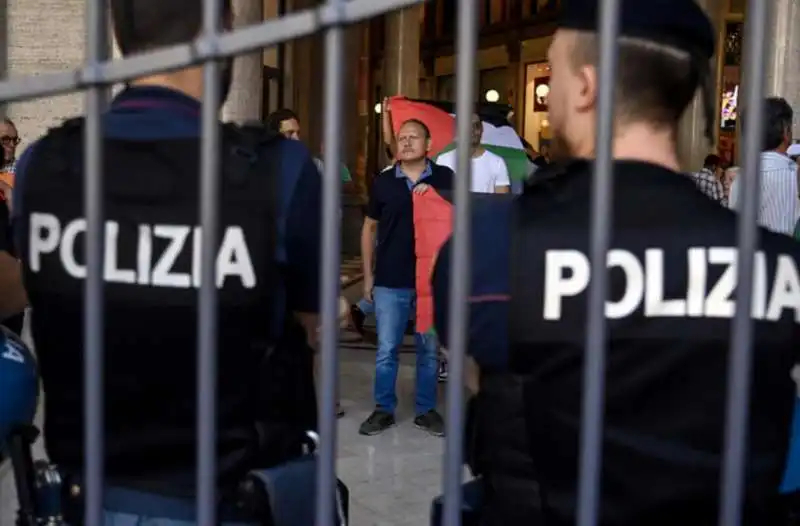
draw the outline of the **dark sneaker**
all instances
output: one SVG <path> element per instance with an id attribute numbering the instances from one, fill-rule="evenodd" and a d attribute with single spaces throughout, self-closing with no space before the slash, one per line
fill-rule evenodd
<path id="1" fill-rule="evenodd" d="M 355 303 L 350 308 L 350 315 L 353 328 L 363 337 L 364 335 L 364 322 L 366 317 L 363 311 Z"/>
<path id="2" fill-rule="evenodd" d="M 375 410 L 361 425 L 359 429 L 359 434 L 369 436 L 380 434 L 395 425 L 395 420 L 393 414 L 379 410 Z"/>
<path id="3" fill-rule="evenodd" d="M 336 410 L 336 414 L 337 418 L 341 418 L 342 417 L 346 414 L 340 403 L 337 403 Z"/>
<path id="4" fill-rule="evenodd" d="M 436 410 L 432 410 L 424 414 L 418 416 L 413 420 L 416 427 L 425 431 L 426 431 L 432 435 L 440 437 L 445 435 L 444 426 L 444 422 L 442 417 Z"/>
<path id="5" fill-rule="evenodd" d="M 440 360 L 438 368 L 438 382 L 446 382 L 448 378 L 448 369 L 446 360 Z"/>

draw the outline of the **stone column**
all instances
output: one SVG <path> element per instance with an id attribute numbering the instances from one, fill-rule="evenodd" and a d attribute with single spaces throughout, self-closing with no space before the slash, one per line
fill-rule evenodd
<path id="1" fill-rule="evenodd" d="M 772 5 L 770 11 L 769 30 L 767 34 L 767 52 L 765 56 L 766 63 L 765 92 L 766 96 L 777 96 L 785 98 L 795 111 L 793 134 L 795 138 L 800 138 L 800 0 L 772 0 Z"/>
<path id="2" fill-rule="evenodd" d="M 226 103 L 223 107 L 223 119 L 227 121 L 241 122 L 250 121 L 260 121 L 262 116 L 263 90 L 263 49 L 249 54 L 237 56 L 234 63 L 233 83 Z M 233 0 L 234 20 L 234 27 L 239 28 L 261 23 L 264 16 L 264 5 L 263 0 Z"/>
<path id="3" fill-rule="evenodd" d="M 10 77 L 60 71 L 80 67 L 84 59 L 85 25 L 84 21 L 86 0 L 5 0 L 5 12 L 6 38 L 3 43 L 7 48 L 5 73 Z M 10 104 L 5 113 L 16 122 L 22 142 L 18 153 L 50 127 L 56 126 L 64 119 L 79 115 L 83 112 L 83 93 L 66 95 Z"/>
<path id="4" fill-rule="evenodd" d="M 410 97 L 417 97 L 419 89 L 420 65 L 420 6 L 414 6 L 386 15 L 384 78 L 383 92 L 387 95 L 401 94 Z"/>
<path id="5" fill-rule="evenodd" d="M 697 171 L 701 169 L 705 158 L 708 154 L 716 151 L 716 143 L 718 135 L 718 109 L 720 92 L 717 63 L 719 53 L 722 49 L 721 35 L 723 34 L 725 14 L 727 7 L 727 0 L 699 0 L 698 3 L 703 7 L 710 18 L 717 34 L 717 52 L 710 62 L 710 72 L 714 86 L 713 108 L 714 122 L 714 141 L 712 145 L 705 136 L 706 112 L 698 90 L 694 100 L 684 114 L 679 126 L 678 135 L 678 151 L 682 169 L 686 171 Z"/>

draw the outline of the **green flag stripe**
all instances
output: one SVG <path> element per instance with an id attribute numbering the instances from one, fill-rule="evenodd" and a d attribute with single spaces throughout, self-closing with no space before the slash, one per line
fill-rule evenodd
<path id="1" fill-rule="evenodd" d="M 511 180 L 525 180 L 530 173 L 531 165 L 524 150 L 508 147 L 499 146 L 488 144 L 481 145 L 487 150 L 503 158 L 509 172 L 509 176 Z M 437 157 L 445 153 L 455 149 L 455 143 L 451 143 L 440 152 Z"/>

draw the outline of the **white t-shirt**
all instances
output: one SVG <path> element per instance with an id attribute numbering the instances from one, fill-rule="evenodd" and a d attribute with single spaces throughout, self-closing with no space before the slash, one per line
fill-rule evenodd
<path id="1" fill-rule="evenodd" d="M 495 193 L 495 187 L 500 186 L 510 186 L 510 182 L 508 170 L 505 162 L 503 158 L 489 151 L 484 151 L 479 157 L 472 157 L 472 166 L 471 191 L 478 193 Z M 450 168 L 455 172 L 456 168 L 456 150 L 451 150 L 439 156 L 435 161 L 437 164 L 446 166 Z"/>

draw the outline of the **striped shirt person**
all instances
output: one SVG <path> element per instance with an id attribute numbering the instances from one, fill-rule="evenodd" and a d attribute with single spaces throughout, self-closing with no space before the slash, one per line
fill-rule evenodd
<path id="1" fill-rule="evenodd" d="M 798 165 L 788 157 L 787 151 L 792 142 L 793 110 L 784 98 L 770 97 L 765 100 L 764 123 L 764 132 L 761 157 L 760 190 L 758 216 L 759 225 L 775 232 L 792 236 L 800 214 L 800 202 L 798 188 Z M 741 179 L 749 174 L 741 174 L 732 182 L 729 201 L 732 209 L 737 210 L 742 200 L 741 191 L 742 186 Z"/>

